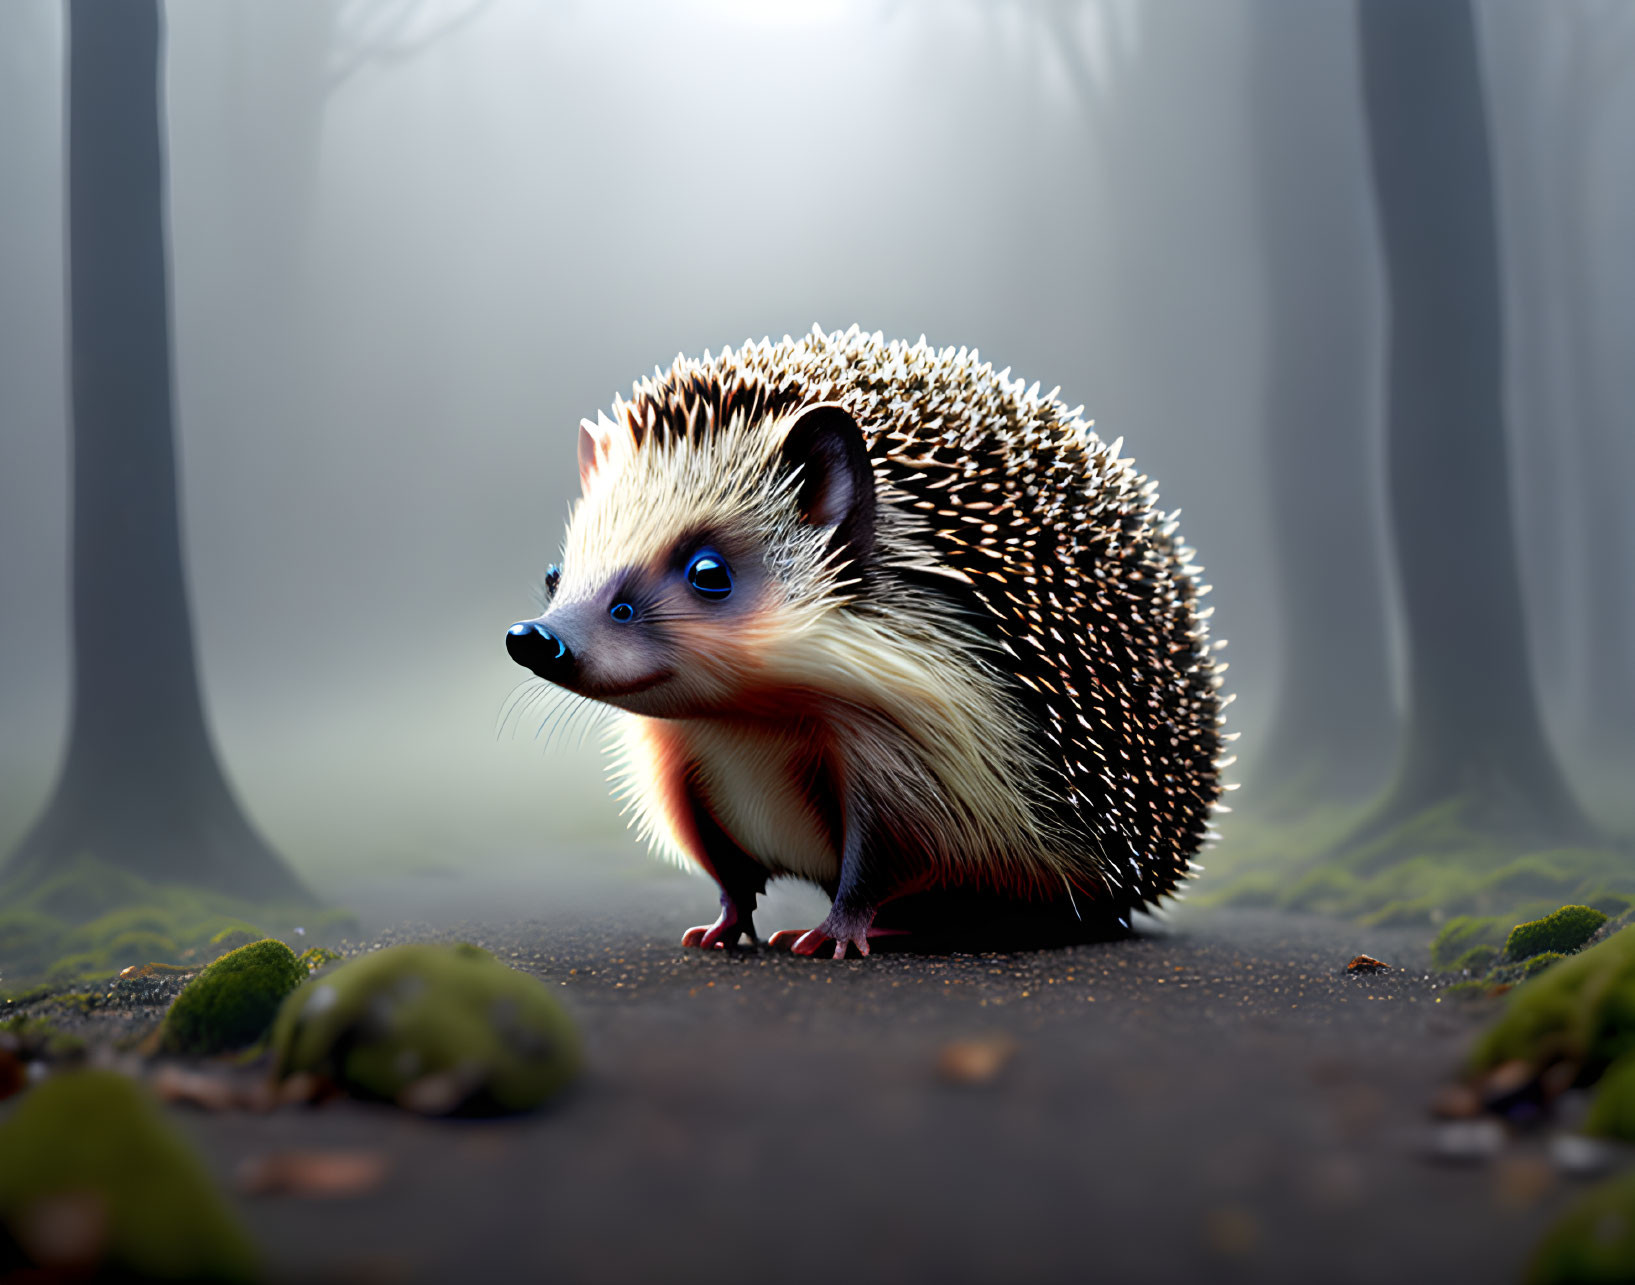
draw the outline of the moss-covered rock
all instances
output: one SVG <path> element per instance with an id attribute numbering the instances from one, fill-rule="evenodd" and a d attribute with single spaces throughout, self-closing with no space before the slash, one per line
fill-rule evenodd
<path id="1" fill-rule="evenodd" d="M 138 1085 L 108 1071 L 59 1073 L 25 1094 L 14 1113 L 0 1125 L 0 1223 L 26 1262 L 53 1273 L 49 1279 L 127 1278 L 205 1281 L 251 1281 L 257 1275 L 254 1249 L 198 1160 Z"/>
<path id="2" fill-rule="evenodd" d="M 362 1097 L 390 1100 L 431 1114 L 528 1111 L 553 1097 L 576 1076 L 581 1062 L 580 1040 L 569 1017 L 541 982 L 509 968 L 476 946 L 400 945 L 326 968 L 285 1001 L 273 1035 L 276 1078 L 309 1073 Z"/>
<path id="3" fill-rule="evenodd" d="M 1624 931 L 1557 963 L 1513 991 L 1498 1021 L 1478 1041 L 1471 1056 L 1474 1068 L 1481 1069 L 1520 1059 L 1542 1068 L 1560 1060 L 1580 1067 L 1580 1079 L 1592 1082 L 1607 1066 L 1635 1048 L 1635 932 Z"/>
<path id="4" fill-rule="evenodd" d="M 261 1037 L 273 1023 L 282 1001 L 308 977 L 307 969 L 285 944 L 272 938 L 239 947 L 207 966 L 178 995 L 167 1012 L 162 1029 L 161 1048 L 169 1053 L 208 1054 L 241 1047 Z"/>
<path id="5" fill-rule="evenodd" d="M 1510 960 L 1519 961 L 1547 952 L 1565 954 L 1582 946 L 1609 919 L 1605 913 L 1584 905 L 1566 905 L 1537 920 L 1516 925 L 1506 939 L 1505 954 Z"/>
<path id="6" fill-rule="evenodd" d="M 1554 1225 L 1537 1248 L 1524 1276 L 1528 1285 L 1610 1285 L 1635 1280 L 1635 1175 L 1626 1175 L 1597 1186 Z"/>

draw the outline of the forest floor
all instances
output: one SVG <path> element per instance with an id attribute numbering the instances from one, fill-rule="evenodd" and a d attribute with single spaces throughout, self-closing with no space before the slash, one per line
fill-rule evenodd
<path id="1" fill-rule="evenodd" d="M 1447 979 L 1428 974 L 1425 935 L 1259 911 L 1182 912 L 1127 941 L 1024 954 L 812 960 L 761 951 L 705 954 L 675 945 L 686 925 L 712 916 L 709 887 L 680 873 L 613 862 L 565 885 L 427 875 L 344 888 L 375 944 L 415 938 L 470 939 L 549 984 L 577 1016 L 587 1041 L 587 1074 L 556 1107 L 533 1117 L 483 1121 L 422 1119 L 393 1108 L 340 1101 L 263 1113 L 169 1108 L 229 1191 L 271 1155 L 310 1150 L 364 1153 L 382 1176 L 348 1197 L 239 1194 L 236 1201 L 278 1279 L 402 1282 L 546 1277 L 567 1281 L 715 1281 L 755 1274 L 782 1281 L 1392 1281 L 1515 1280 L 1544 1229 L 1582 1189 L 1550 1128 L 1506 1136 L 1495 1123 L 1435 1122 L 1428 1107 L 1495 1006 L 1442 994 Z M 822 898 L 777 891 L 758 923 L 764 933 L 823 913 Z M 1387 974 L 1347 975 L 1346 962 L 1362 951 L 1393 964 Z"/>

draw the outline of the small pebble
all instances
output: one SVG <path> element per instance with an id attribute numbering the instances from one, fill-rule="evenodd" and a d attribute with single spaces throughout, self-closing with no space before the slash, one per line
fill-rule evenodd
<path id="1" fill-rule="evenodd" d="M 1430 1134 L 1427 1149 L 1428 1158 L 1437 1161 L 1459 1164 L 1485 1164 L 1499 1154 L 1505 1143 L 1505 1131 L 1499 1123 L 1491 1119 L 1449 1121 L 1436 1127 Z"/>
<path id="2" fill-rule="evenodd" d="M 1612 1166 L 1615 1152 L 1611 1146 L 1599 1140 L 1572 1133 L 1555 1133 L 1549 1140 L 1549 1158 L 1559 1172 L 1569 1177 L 1582 1178 L 1598 1176 Z"/>

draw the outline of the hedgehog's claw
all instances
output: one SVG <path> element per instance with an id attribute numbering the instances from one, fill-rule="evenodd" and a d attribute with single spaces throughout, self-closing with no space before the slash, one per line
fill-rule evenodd
<path id="1" fill-rule="evenodd" d="M 869 939 L 886 936 L 903 935 L 904 930 L 879 928 L 872 926 L 872 912 L 865 920 L 852 919 L 838 922 L 833 914 L 818 927 L 809 930 L 789 929 L 779 931 L 769 938 L 768 945 L 773 949 L 808 956 L 816 955 L 827 942 L 834 942 L 833 958 L 839 960 L 847 957 L 849 946 L 854 946 L 860 956 L 866 957 L 870 954 Z"/>
<path id="2" fill-rule="evenodd" d="M 723 949 L 736 947 L 742 937 L 747 937 L 751 946 L 757 943 L 751 912 L 741 912 L 733 901 L 723 895 L 721 914 L 713 925 L 692 927 L 684 933 L 681 944 L 685 947 L 705 949 Z"/>

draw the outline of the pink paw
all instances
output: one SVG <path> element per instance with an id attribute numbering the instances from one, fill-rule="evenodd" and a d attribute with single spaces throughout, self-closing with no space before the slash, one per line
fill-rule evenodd
<path id="1" fill-rule="evenodd" d="M 904 930 L 874 928 L 871 913 L 867 919 L 855 919 L 837 922 L 833 914 L 821 926 L 809 930 L 787 929 L 773 934 L 768 943 L 771 948 L 806 956 L 815 956 L 829 941 L 834 943 L 832 958 L 838 960 L 846 958 L 850 947 L 855 947 L 859 956 L 866 957 L 870 954 L 869 939 L 887 936 L 904 935 Z"/>
<path id="2" fill-rule="evenodd" d="M 692 927 L 684 933 L 681 943 L 684 947 L 707 949 L 723 949 L 737 946 L 741 937 L 747 936 L 752 945 L 756 940 L 752 923 L 747 917 L 740 918 L 735 909 L 724 907 L 719 918 L 713 925 Z"/>

